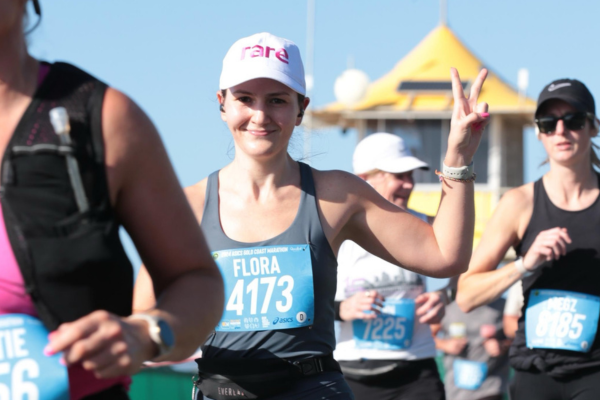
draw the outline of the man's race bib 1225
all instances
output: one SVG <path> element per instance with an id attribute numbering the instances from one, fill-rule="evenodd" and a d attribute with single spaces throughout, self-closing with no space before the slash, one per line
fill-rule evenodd
<path id="1" fill-rule="evenodd" d="M 357 348 L 363 348 L 387 350 L 395 350 L 407 348 L 411 346 L 414 326 L 415 304 L 414 299 L 389 299 L 384 302 L 381 314 L 374 319 L 368 320 L 359 319 L 352 321 L 354 338 Z"/>
<path id="2" fill-rule="evenodd" d="M 533 289 L 530 294 L 525 316 L 525 323 L 526 343 L 528 348 L 544 348 L 568 350 L 582 352 L 589 352 L 596 335 L 600 310 L 600 297 L 567 291 L 540 289 Z"/>
<path id="3" fill-rule="evenodd" d="M 44 356 L 43 351 L 48 342 L 48 332 L 39 320 L 31 316 L 19 314 L 0 315 L 0 400 L 69 400 L 69 386 L 67 368 L 60 364 L 61 353 L 51 356 Z"/>
<path id="4" fill-rule="evenodd" d="M 248 331 L 289 329 L 312 325 L 314 320 L 314 290 L 310 246 L 302 244 L 258 247 L 224 250 L 213 252 L 213 257 L 223 276 L 225 284 L 225 310 L 223 316 L 215 330 L 220 331 Z"/>

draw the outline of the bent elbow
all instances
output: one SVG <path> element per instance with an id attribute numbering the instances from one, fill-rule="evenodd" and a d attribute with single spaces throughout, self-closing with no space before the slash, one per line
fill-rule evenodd
<path id="1" fill-rule="evenodd" d="M 460 275 L 464 273 L 468 270 L 468 263 L 455 263 L 446 266 L 440 270 L 438 274 L 436 274 L 435 278 L 452 278 Z"/>
<path id="2" fill-rule="evenodd" d="M 455 300 L 460 310 L 464 312 L 464 313 L 468 313 L 472 311 L 472 310 L 476 308 L 474 305 L 467 296 L 465 296 L 464 292 L 457 291 Z"/>
<path id="3" fill-rule="evenodd" d="M 467 262 L 462 262 L 454 265 L 453 268 L 453 275 L 451 276 L 457 276 L 462 274 L 468 271 L 469 266 L 469 262 L 467 259 Z"/>

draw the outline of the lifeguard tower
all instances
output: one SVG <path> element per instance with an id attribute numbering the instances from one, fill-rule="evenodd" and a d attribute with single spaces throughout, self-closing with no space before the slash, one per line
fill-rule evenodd
<path id="1" fill-rule="evenodd" d="M 523 184 L 523 127 L 532 124 L 536 103 L 500 79 L 489 66 L 485 66 L 456 36 L 444 23 L 431 32 L 388 73 L 368 86 L 366 93 L 362 100 L 350 107 L 336 102 L 321 109 L 312 111 L 312 126 L 338 126 L 343 129 L 356 127 L 359 139 L 376 132 L 388 132 L 401 136 L 416 156 L 428 162 L 433 169 L 440 168 L 445 153 L 453 104 L 450 76 L 450 67 L 457 67 L 466 93 L 482 67 L 488 68 L 489 74 L 478 99 L 488 103 L 491 119 L 474 160 L 477 179 L 475 186 L 476 194 L 476 222 L 475 243 L 478 241 L 498 199 L 507 189 Z M 440 196 L 440 185 L 434 172 L 417 170 L 414 175 L 417 184 L 408 207 L 433 215 L 437 212 Z"/>

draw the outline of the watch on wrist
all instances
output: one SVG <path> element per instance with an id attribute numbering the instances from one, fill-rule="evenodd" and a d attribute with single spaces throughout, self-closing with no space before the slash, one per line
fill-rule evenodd
<path id="1" fill-rule="evenodd" d="M 469 165 L 460 167 L 449 167 L 444 164 L 442 170 L 443 175 L 450 178 L 462 180 L 466 180 L 472 178 L 474 174 L 474 165 L 473 160 Z"/>
<path id="2" fill-rule="evenodd" d="M 138 313 L 130 316 L 129 319 L 137 319 L 145 321 L 148 323 L 148 331 L 150 339 L 157 345 L 158 353 L 154 359 L 157 359 L 171 352 L 175 344 L 175 336 L 169 324 L 163 319 L 157 316 L 144 313 Z"/>
<path id="3" fill-rule="evenodd" d="M 518 272 L 524 277 L 532 276 L 533 272 L 533 271 L 528 270 L 524 265 L 523 259 L 522 257 L 518 257 L 515 261 L 515 267 Z"/>

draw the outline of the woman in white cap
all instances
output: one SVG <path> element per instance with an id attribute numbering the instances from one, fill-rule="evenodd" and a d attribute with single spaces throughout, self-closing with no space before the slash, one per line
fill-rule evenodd
<path id="1" fill-rule="evenodd" d="M 445 304 L 448 298 L 444 290 L 435 292 L 425 292 L 426 277 L 418 273 L 402 268 L 370 253 L 352 241 L 345 241 L 340 247 L 338 255 L 338 283 L 336 297 L 336 319 L 342 321 L 334 357 L 338 360 L 345 377 L 357 400 L 385 399 L 424 399 L 433 400 L 444 399 L 444 387 L 439 375 L 435 360 L 436 350 L 429 324 L 439 323 L 444 315 Z M 414 185 L 413 171 L 417 169 L 429 169 L 428 165 L 411 154 L 400 137 L 389 133 L 376 133 L 366 137 L 356 147 L 353 157 L 353 172 L 371 185 L 385 199 L 427 223 L 432 223 L 434 218 L 407 208 L 408 201 Z"/>
<path id="2" fill-rule="evenodd" d="M 511 365 L 516 369 L 515 382 L 516 399 L 538 400 L 597 399 L 600 392 L 600 342 L 597 336 L 600 308 L 600 199 L 599 174 L 593 169 L 600 166 L 592 140 L 598 133 L 599 122 L 595 114 L 595 103 L 592 95 L 582 82 L 570 79 L 560 79 L 546 86 L 539 96 L 535 122 L 538 136 L 547 151 L 550 170 L 540 180 L 509 191 L 502 198 L 473 257 L 469 269 L 459 280 L 457 302 L 466 311 L 496 299 L 515 282 L 522 279 L 524 299 L 523 311 L 510 353 Z M 515 248 L 518 258 L 501 269 L 495 269 L 511 245 Z"/>
<path id="3" fill-rule="evenodd" d="M 219 324 L 203 346 L 203 358 L 199 360 L 200 389 L 205 396 L 216 399 L 257 398 L 284 399 L 351 399 L 352 395 L 332 355 L 335 346 L 334 323 L 334 300 L 336 284 L 336 254 L 342 242 L 350 238 L 377 256 L 413 271 L 435 276 L 451 276 L 463 272 L 470 257 L 474 224 L 472 159 L 481 138 L 481 125 L 487 121 L 486 106 L 476 101 L 486 75 L 484 70 L 473 83 L 470 100 L 465 98 L 457 71 L 452 70 L 455 106 L 443 182 L 444 195 L 433 227 L 387 201 L 359 177 L 339 171 L 318 171 L 292 159 L 287 151 L 294 128 L 300 124 L 309 99 L 305 98 L 305 77 L 299 50 L 294 43 L 267 33 L 262 33 L 238 40 L 224 58 L 218 98 L 222 118 L 232 133 L 235 146 L 235 158 L 231 163 L 187 190 L 188 198 L 205 234 L 209 247 L 224 277 L 226 288 L 225 312 Z M 480 123 L 479 129 L 470 130 L 473 123 Z M 142 291 L 149 286 L 140 280 Z"/>
<path id="4" fill-rule="evenodd" d="M 29 55 L 23 22 L 26 18 L 26 0 L 2 0 L 0 4 L 0 151 L 3 155 L 0 194 L 0 398 L 126 400 L 130 378 L 148 359 L 179 360 L 193 353 L 218 320 L 222 305 L 222 281 L 208 251 L 155 128 L 143 111 L 124 94 L 70 64 L 40 62 Z M 126 228 L 147 265 L 161 299 L 155 306 L 134 318 L 130 317 L 132 304 L 133 270 L 119 238 L 121 224 Z M 34 0 L 36 12 L 41 15 L 40 4 Z M 191 302 L 203 303 L 205 307 L 192 307 Z M 161 218 L 147 218 L 160 213 Z"/>

